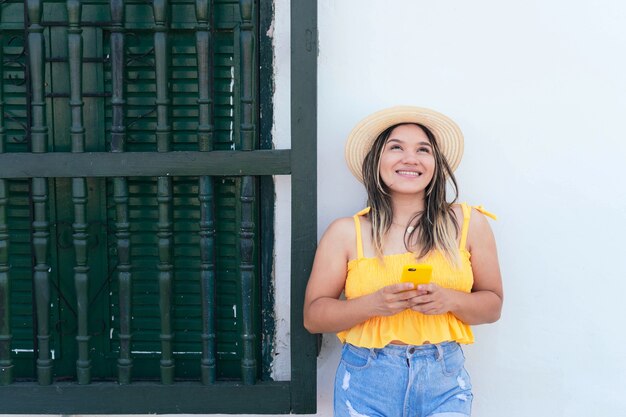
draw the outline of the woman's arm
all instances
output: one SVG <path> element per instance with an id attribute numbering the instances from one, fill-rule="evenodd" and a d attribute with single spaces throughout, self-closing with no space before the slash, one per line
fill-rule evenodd
<path id="1" fill-rule="evenodd" d="M 412 288 L 413 284 L 397 284 L 388 286 L 372 294 L 348 300 L 339 299 L 344 289 L 347 272 L 347 263 L 353 253 L 356 242 L 353 219 L 348 218 L 338 220 L 331 224 L 323 236 L 318 246 L 310 277 L 307 286 L 304 304 L 304 325 L 309 332 L 314 333 L 339 332 L 350 328 L 375 316 L 392 315 L 411 307 L 413 304 L 410 300 L 418 294 L 415 290 L 409 291 L 405 290 Z"/>
<path id="2" fill-rule="evenodd" d="M 467 242 L 468 249 L 471 254 L 471 261 L 474 278 L 474 283 L 471 294 L 440 287 L 434 284 L 420 286 L 420 290 L 428 291 L 428 294 L 416 297 L 419 301 L 414 310 L 427 314 L 443 314 L 450 311 L 463 322 L 472 325 L 495 322 L 500 318 L 503 299 L 503 290 L 495 240 L 493 233 L 485 216 L 473 209 L 470 221 Z"/>

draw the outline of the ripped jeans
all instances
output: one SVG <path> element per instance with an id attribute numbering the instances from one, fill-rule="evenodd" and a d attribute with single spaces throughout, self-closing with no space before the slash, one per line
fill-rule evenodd
<path id="1" fill-rule="evenodd" d="M 389 345 L 383 348 L 362 348 L 347 344 L 343 346 L 341 360 L 336 373 L 334 391 L 334 417 L 462 417 L 471 415 L 472 394 L 470 378 L 464 366 L 465 358 L 461 348 L 457 342 L 446 342 L 437 345 L 431 344 L 419 346 L 407 345 Z"/>

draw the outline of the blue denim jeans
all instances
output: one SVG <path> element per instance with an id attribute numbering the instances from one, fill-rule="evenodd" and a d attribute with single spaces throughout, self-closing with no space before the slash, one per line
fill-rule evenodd
<path id="1" fill-rule="evenodd" d="M 465 358 L 461 348 L 457 342 L 446 342 L 441 344 L 416 346 L 408 345 L 389 345 L 380 349 L 361 348 L 348 344 L 343 345 L 341 360 L 336 373 L 334 391 L 334 417 L 461 417 L 470 415 L 473 396 L 471 390 L 471 381 L 464 366 Z"/>

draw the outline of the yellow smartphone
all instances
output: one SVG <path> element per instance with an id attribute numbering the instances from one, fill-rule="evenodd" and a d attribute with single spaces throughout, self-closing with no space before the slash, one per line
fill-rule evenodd
<path id="1" fill-rule="evenodd" d="M 432 276 L 432 265 L 424 264 L 409 264 L 403 266 L 401 278 L 401 282 L 410 282 L 414 284 L 416 288 L 421 284 L 426 284 L 430 283 Z"/>

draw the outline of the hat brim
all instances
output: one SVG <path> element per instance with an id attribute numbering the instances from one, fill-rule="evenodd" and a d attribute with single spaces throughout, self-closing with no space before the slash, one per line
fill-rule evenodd
<path id="1" fill-rule="evenodd" d="M 418 123 L 428 128 L 433 134 L 441 151 L 453 172 L 460 163 L 463 153 L 464 142 L 462 132 L 456 123 L 448 117 L 440 113 L 430 109 L 412 106 L 397 106 L 379 111 L 368 116 L 359 122 L 350 133 L 346 141 L 345 156 L 347 164 L 352 173 L 359 181 L 363 183 L 362 170 L 362 164 L 365 157 L 371 148 L 374 141 L 384 130 L 393 125 L 404 123 Z"/>

